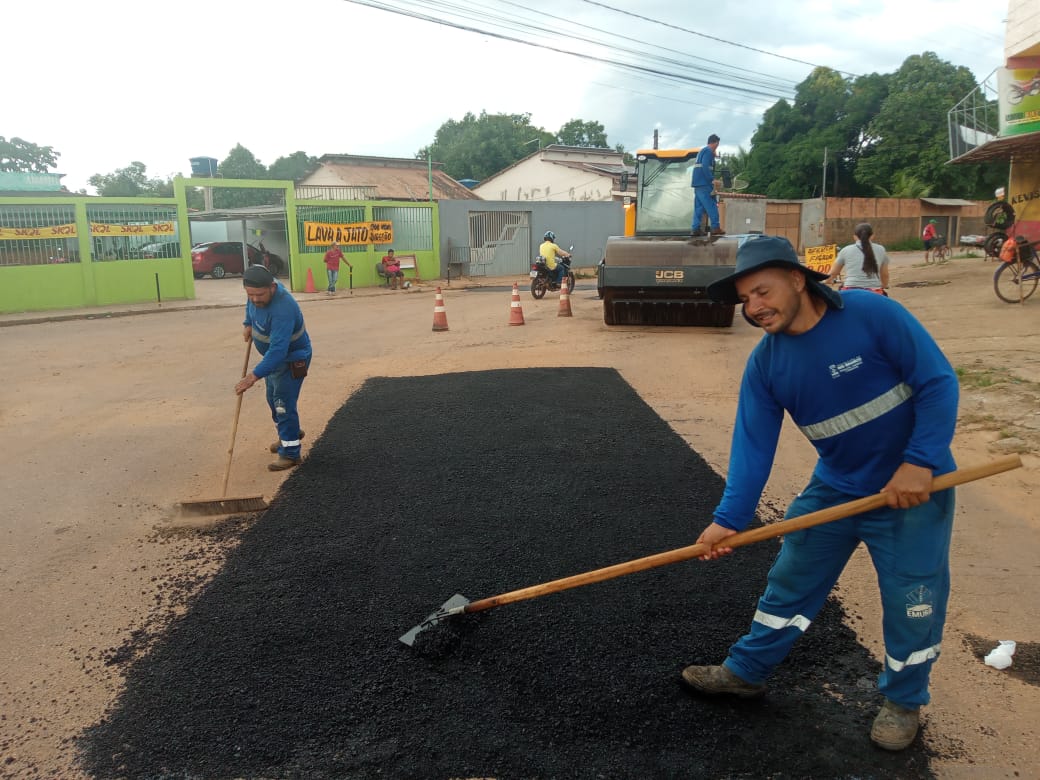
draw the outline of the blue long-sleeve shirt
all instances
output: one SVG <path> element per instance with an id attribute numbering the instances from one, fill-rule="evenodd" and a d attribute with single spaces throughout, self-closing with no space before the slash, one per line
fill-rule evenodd
<path id="1" fill-rule="evenodd" d="M 287 361 L 303 360 L 311 357 L 311 343 L 305 327 L 303 315 L 298 303 L 279 281 L 276 290 L 267 306 L 259 307 L 248 301 L 243 325 L 251 327 L 254 346 L 263 358 L 251 372 L 258 378 L 263 378 L 276 370 Z"/>
<path id="2" fill-rule="evenodd" d="M 931 469 L 936 476 L 956 469 L 950 448 L 956 423 L 959 388 L 956 374 L 932 337 L 906 309 L 889 298 L 867 291 L 843 292 L 843 310 L 827 309 L 819 324 L 801 335 L 766 334 L 751 353 L 742 380 L 726 485 L 713 519 L 718 524 L 740 531 L 751 522 L 771 470 L 785 409 L 820 454 L 813 474 L 824 483 L 849 495 L 864 496 L 879 492 L 903 462 Z"/>
<path id="3" fill-rule="evenodd" d="M 705 146 L 699 152 L 695 160 L 691 181 L 691 186 L 695 188 L 700 187 L 712 187 L 714 184 L 714 170 L 715 154 L 710 146 Z"/>

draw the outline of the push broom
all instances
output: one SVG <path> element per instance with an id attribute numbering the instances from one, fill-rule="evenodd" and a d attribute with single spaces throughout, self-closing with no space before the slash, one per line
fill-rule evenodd
<path id="1" fill-rule="evenodd" d="M 179 505 L 181 514 L 186 517 L 217 515 L 262 511 L 268 506 L 262 495 L 231 497 L 227 495 L 230 473 L 239 418 L 244 394 L 237 394 L 237 398 L 230 443 L 228 450 L 221 498 L 195 500 L 183 502 Z M 251 338 L 247 343 L 246 353 L 241 376 L 245 377 L 247 373 L 252 344 Z"/>

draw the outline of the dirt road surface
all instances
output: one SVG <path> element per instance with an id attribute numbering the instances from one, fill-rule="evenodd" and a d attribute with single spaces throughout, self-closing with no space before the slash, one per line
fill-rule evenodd
<path id="1" fill-rule="evenodd" d="M 119 650 L 136 634 L 172 618 L 220 563 L 206 551 L 220 544 L 219 534 L 201 535 L 176 522 L 172 509 L 178 501 L 219 495 L 242 352 L 240 279 L 201 280 L 198 301 L 94 311 L 89 318 L 36 314 L 0 316 L 0 360 L 5 367 L 0 412 L 3 439 L 0 541 L 0 777 L 78 777 L 73 738 L 100 718 L 120 691 Z M 953 590 L 942 657 L 935 668 L 926 737 L 959 747 L 934 769 L 939 777 L 1036 777 L 1040 626 L 1040 563 L 1035 485 L 1040 469 L 1040 299 L 1018 306 L 999 302 L 992 290 L 993 262 L 961 257 L 944 266 L 923 266 L 917 253 L 894 255 L 891 293 L 927 325 L 962 376 L 961 421 L 953 450 L 961 466 L 1010 452 L 1021 452 L 1024 468 L 961 488 L 953 546 Z M 591 278 L 581 280 L 572 298 L 573 318 L 558 318 L 558 296 L 536 301 L 523 292 L 524 327 L 509 327 L 510 279 L 477 279 L 478 286 L 443 285 L 449 332 L 432 332 L 433 285 L 400 292 L 369 290 L 335 296 L 299 294 L 316 355 L 300 401 L 307 438 L 318 437 L 329 418 L 367 378 L 539 366 L 601 366 L 616 368 L 646 402 L 720 474 L 725 473 L 740 373 L 761 332 L 738 319 L 731 329 L 605 328 Z M 266 471 L 273 430 L 260 389 L 245 396 L 230 487 L 231 495 L 276 494 L 285 475 Z M 865 647 L 882 657 L 876 583 L 868 558 L 859 552 L 837 586 L 843 607 L 862 618 L 853 626 Z M 786 428 L 764 502 L 782 508 L 808 477 L 815 453 L 792 427 Z M 1020 643 L 1014 665 L 1004 672 L 987 667 L 981 658 L 1003 638 Z M 688 518 L 691 544 L 709 518 Z M 588 414 L 610 414 L 589 397 Z M 405 399 L 423 416 L 423 399 Z"/>

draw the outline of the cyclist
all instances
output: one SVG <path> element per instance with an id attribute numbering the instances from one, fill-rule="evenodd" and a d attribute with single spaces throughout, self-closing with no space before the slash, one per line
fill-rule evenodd
<path id="1" fill-rule="evenodd" d="M 930 255 L 933 248 L 939 245 L 938 235 L 936 226 L 938 221 L 932 218 L 924 228 L 922 235 L 925 251 L 925 262 L 926 264 L 932 261 Z"/>

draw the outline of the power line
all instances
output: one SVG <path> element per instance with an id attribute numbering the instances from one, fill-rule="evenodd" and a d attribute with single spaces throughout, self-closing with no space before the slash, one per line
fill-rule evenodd
<path id="1" fill-rule="evenodd" d="M 526 39 L 436 16 L 416 10 L 400 7 L 381 0 L 343 0 L 351 3 L 498 39 L 555 52 L 588 61 L 669 80 L 738 93 L 746 96 L 775 99 L 788 97 L 792 90 L 784 89 L 785 94 L 777 94 L 777 87 L 772 85 L 759 88 L 763 84 L 752 82 L 745 77 L 727 75 L 727 83 L 718 83 L 717 79 L 703 77 L 695 74 L 718 75 L 669 58 L 653 57 L 648 58 L 645 51 L 622 50 L 645 60 L 650 59 L 662 62 L 661 68 L 567 49 L 557 45 Z M 550 30 L 527 23 L 522 20 L 504 19 L 474 10 L 476 4 L 461 6 L 427 1 L 426 5 L 448 6 L 447 11 L 458 16 L 488 20 L 508 29 L 532 30 L 552 36 L 564 37 Z M 592 40 L 569 36 L 565 40 L 577 40 L 601 47 L 606 44 Z M 664 70 L 664 65 L 673 65 L 694 73 L 681 73 Z M 734 81 L 746 82 L 748 86 L 737 85 Z"/>
<path id="2" fill-rule="evenodd" d="M 598 6 L 608 10 L 672 29 L 736 47 L 773 57 L 809 66 L 813 68 L 824 67 L 813 63 L 760 49 L 703 33 L 632 12 L 617 8 L 595 0 L 581 0 L 589 5 Z M 846 75 L 855 77 L 861 75 L 844 71 L 835 71 Z"/>

